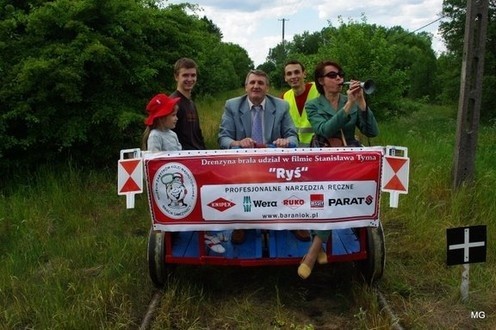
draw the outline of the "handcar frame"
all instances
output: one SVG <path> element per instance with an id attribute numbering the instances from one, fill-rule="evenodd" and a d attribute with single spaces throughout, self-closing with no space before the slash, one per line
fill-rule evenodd
<path id="1" fill-rule="evenodd" d="M 386 253 L 383 228 L 379 216 L 385 156 L 393 150 L 402 150 L 406 159 L 406 147 L 376 147 L 348 148 L 333 148 L 246 149 L 144 153 L 139 156 L 144 164 L 144 173 L 152 223 L 148 239 L 147 255 L 150 279 L 158 288 L 165 284 L 169 273 L 179 264 L 236 266 L 297 265 L 308 250 L 311 241 L 301 241 L 291 234 L 291 230 L 331 230 L 332 234 L 323 246 L 329 262 L 356 262 L 364 279 L 371 283 L 381 278 L 384 271 Z M 230 243 L 230 235 L 233 229 L 242 229 L 246 231 L 246 240 L 241 244 Z"/>

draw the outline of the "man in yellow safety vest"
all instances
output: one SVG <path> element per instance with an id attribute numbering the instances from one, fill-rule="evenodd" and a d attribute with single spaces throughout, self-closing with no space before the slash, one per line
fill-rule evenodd
<path id="1" fill-rule="evenodd" d="M 292 88 L 283 94 L 282 98 L 288 102 L 290 106 L 290 115 L 295 125 L 299 139 L 299 147 L 309 147 L 313 134 L 313 130 L 308 120 L 305 108 L 305 103 L 310 100 L 319 96 L 319 92 L 317 90 L 314 82 L 305 83 L 306 73 L 304 66 L 302 63 L 296 60 L 293 60 L 286 63 L 284 70 L 284 76 L 286 83 Z"/>
<path id="2" fill-rule="evenodd" d="M 315 83 L 305 83 L 306 74 L 304 66 L 302 63 L 296 60 L 286 62 L 284 69 L 284 78 L 286 83 L 292 88 L 286 92 L 281 97 L 289 103 L 289 112 L 296 128 L 299 140 L 299 147 L 309 147 L 313 134 L 313 130 L 307 118 L 307 114 L 304 106 L 307 100 L 315 98 L 319 96 L 319 93 L 316 88 Z M 296 238 L 302 241 L 310 241 L 310 233 L 306 230 L 293 230 L 292 232 Z"/>

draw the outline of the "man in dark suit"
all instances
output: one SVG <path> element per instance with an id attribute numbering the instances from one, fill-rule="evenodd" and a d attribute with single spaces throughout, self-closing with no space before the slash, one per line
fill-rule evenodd
<path id="1" fill-rule="evenodd" d="M 247 75 L 245 82 L 245 88 L 246 94 L 242 96 L 227 100 L 225 106 L 221 121 L 218 137 L 219 144 L 222 149 L 235 148 L 248 148 L 259 147 L 268 144 L 272 144 L 277 147 L 298 146 L 298 140 L 297 133 L 289 112 L 289 105 L 286 101 L 267 94 L 269 87 L 269 80 L 267 74 L 260 70 L 251 70 Z M 245 239 L 245 230 L 233 230 L 231 238 L 232 243 L 237 244 L 243 243 Z M 255 126 L 257 116 L 260 117 L 260 126 Z"/>
<path id="2" fill-rule="evenodd" d="M 223 115 L 221 121 L 218 140 L 221 149 L 226 149 L 234 147 L 249 148 L 265 144 L 273 144 L 277 147 L 286 147 L 290 145 L 298 146 L 298 139 L 295 127 L 289 113 L 289 104 L 285 101 L 267 94 L 269 87 L 269 80 L 266 73 L 260 70 L 251 70 L 248 74 L 245 81 L 245 88 L 246 94 L 226 101 Z M 255 141 L 252 132 L 252 125 L 255 114 L 252 108 L 257 106 L 261 106 L 263 134 L 263 141 Z"/>

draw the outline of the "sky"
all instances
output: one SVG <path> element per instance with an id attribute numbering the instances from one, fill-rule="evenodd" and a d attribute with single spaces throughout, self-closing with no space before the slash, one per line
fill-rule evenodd
<path id="1" fill-rule="evenodd" d="M 360 23 L 365 16 L 367 23 L 387 27 L 400 26 L 409 32 L 430 32 L 433 36 L 432 41 L 434 52 L 439 53 L 445 50 L 444 42 L 438 32 L 439 20 L 442 9 L 442 0 L 371 0 L 367 1 L 333 0 L 250 0 L 241 1 L 233 0 L 192 0 L 188 1 L 174 0 L 168 0 L 165 4 L 175 4 L 187 2 L 198 5 L 200 9 L 195 13 L 200 17 L 205 16 L 221 29 L 223 36 L 223 41 L 237 44 L 246 50 L 256 66 L 265 62 L 270 49 L 283 41 L 283 25 L 285 42 L 292 41 L 294 35 L 301 35 L 306 31 L 310 33 L 317 32 L 330 25 L 339 27 L 339 16 L 347 23 L 350 19 Z"/>

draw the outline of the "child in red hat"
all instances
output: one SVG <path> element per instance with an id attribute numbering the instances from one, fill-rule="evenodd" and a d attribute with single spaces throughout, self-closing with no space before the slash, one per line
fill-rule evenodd
<path id="1" fill-rule="evenodd" d="M 150 115 L 144 120 L 147 126 L 143 135 L 143 150 L 147 150 L 152 152 L 163 151 L 169 151 L 182 150 L 182 147 L 178 139 L 177 135 L 172 129 L 175 127 L 178 120 L 177 114 L 179 107 L 177 103 L 180 101 L 181 97 L 171 98 L 164 94 L 158 94 L 151 99 L 146 108 Z M 225 249 L 221 244 L 217 236 L 210 235 L 205 232 L 205 243 L 211 250 L 217 253 L 224 253 Z"/>
<path id="2" fill-rule="evenodd" d="M 157 94 L 151 99 L 146 108 L 149 114 L 145 120 L 146 128 L 143 135 L 143 149 L 153 152 L 164 151 L 175 151 L 182 150 L 182 147 L 179 141 L 176 133 L 172 130 L 176 125 L 178 119 L 177 114 L 178 108 L 177 104 L 180 98 L 171 98 L 164 94 Z"/>

